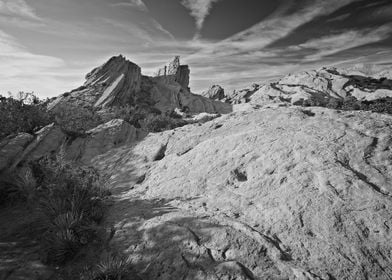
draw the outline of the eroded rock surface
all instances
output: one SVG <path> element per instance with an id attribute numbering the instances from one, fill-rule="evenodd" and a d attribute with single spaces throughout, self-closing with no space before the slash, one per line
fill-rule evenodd
<path id="1" fill-rule="evenodd" d="M 201 95 L 210 99 L 217 100 L 221 100 L 225 98 L 225 92 L 223 88 L 221 86 L 217 85 L 213 85 L 206 91 L 201 94 Z"/>
<path id="2" fill-rule="evenodd" d="M 109 173 L 116 200 L 107 221 L 117 229 L 111 245 L 126 253 L 143 279 L 365 279 L 390 279 L 391 267 L 392 151 L 392 117 L 369 112 L 340 112 L 323 108 L 277 107 L 261 108 L 226 115 L 202 125 L 190 125 L 171 131 L 149 135 L 138 144 L 113 150 L 93 160 L 95 165 Z"/>
<path id="3" fill-rule="evenodd" d="M 96 68 L 86 75 L 86 80 L 83 86 L 80 87 L 55 99 L 49 106 L 50 109 L 55 108 L 57 104 L 65 102 L 76 104 L 81 107 L 96 107 L 101 108 L 116 105 L 121 105 L 129 103 L 132 103 L 135 94 L 140 91 L 141 81 L 141 70 L 139 66 L 129 61 L 124 57 L 120 55 L 111 58 L 111 59 L 101 66 Z"/>
<path id="4" fill-rule="evenodd" d="M 322 68 L 324 69 L 303 72 L 286 76 L 277 81 L 268 84 L 251 86 L 251 88 L 235 91 L 227 97 L 228 102 L 234 104 L 250 102 L 256 104 L 265 104 L 277 102 L 287 102 L 296 105 L 301 105 L 304 101 L 313 100 L 321 104 L 326 104 L 332 99 L 343 100 L 350 96 L 354 97 L 360 101 L 371 101 L 387 97 L 392 97 L 392 80 L 389 79 L 385 71 L 385 77 L 381 77 L 382 73 L 373 76 L 367 76 L 356 71 L 344 70 L 340 70 L 333 68 Z"/>

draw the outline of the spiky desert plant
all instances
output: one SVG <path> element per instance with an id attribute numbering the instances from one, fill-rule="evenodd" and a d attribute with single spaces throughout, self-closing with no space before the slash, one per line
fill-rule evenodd
<path id="1" fill-rule="evenodd" d="M 132 270 L 130 268 L 130 261 L 126 258 L 117 256 L 112 254 L 108 254 L 96 267 L 93 271 L 89 272 L 86 279 L 91 280 L 127 280 L 134 279 L 136 278 L 131 278 L 132 274 Z"/>
<path id="2" fill-rule="evenodd" d="M 98 232 L 97 225 L 103 217 L 106 207 L 104 199 L 107 194 L 100 182 L 99 177 L 94 170 L 76 167 L 69 164 L 59 163 L 61 164 L 51 163 L 46 165 L 48 177 L 43 180 L 44 190 L 40 197 L 39 207 L 42 218 L 42 223 L 45 233 L 42 239 L 44 258 L 48 263 L 54 263 L 61 264 L 71 259 L 84 246 L 98 238 Z"/>

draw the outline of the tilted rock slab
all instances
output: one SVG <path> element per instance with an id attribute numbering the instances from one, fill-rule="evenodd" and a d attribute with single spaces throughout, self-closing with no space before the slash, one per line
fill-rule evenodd
<path id="1" fill-rule="evenodd" d="M 226 279 L 392 279 L 392 117 L 370 112 L 341 112 L 323 108 L 275 107 L 232 113 L 201 125 L 190 125 L 171 131 L 150 135 L 137 144 L 112 151 L 95 159 L 95 165 L 109 172 L 116 200 L 107 221 L 117 229 L 111 244 L 127 254 L 143 279 Z"/>

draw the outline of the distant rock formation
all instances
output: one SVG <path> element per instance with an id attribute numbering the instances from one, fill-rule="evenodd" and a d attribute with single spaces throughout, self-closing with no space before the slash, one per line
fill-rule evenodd
<path id="1" fill-rule="evenodd" d="M 156 108 L 162 112 L 171 111 L 177 108 L 181 109 L 185 108 L 192 113 L 199 113 L 203 112 L 212 113 L 227 113 L 231 112 L 231 106 L 228 104 L 223 104 L 195 94 L 191 93 L 189 87 L 189 77 L 190 71 L 188 65 L 180 65 L 179 57 L 175 57 L 173 61 L 163 68 L 159 70 L 155 77 L 142 76 L 140 67 L 129 61 L 121 55 L 112 58 L 100 67 L 96 68 L 86 75 L 86 81 L 84 85 L 70 92 L 68 92 L 56 98 L 49 104 L 48 108 L 53 111 L 62 110 L 64 104 L 92 110 L 104 109 L 119 106 L 148 106 Z"/>
<path id="2" fill-rule="evenodd" d="M 380 74 L 374 74 L 374 77 L 370 77 L 363 74 L 357 70 L 328 68 L 322 68 L 322 69 L 287 75 L 276 82 L 262 85 L 253 86 L 244 90 L 236 91 L 232 94 L 226 96 L 226 101 L 235 104 L 243 103 L 264 104 L 279 102 L 284 102 L 299 105 L 310 100 L 319 104 L 326 104 L 332 99 L 343 100 L 349 97 L 353 97 L 360 101 L 371 101 L 387 97 L 392 97 L 392 80 L 388 78 L 389 71 L 385 71 Z"/>
<path id="3" fill-rule="evenodd" d="M 213 85 L 206 91 L 201 94 L 203 96 L 210 99 L 215 100 L 221 100 L 225 98 L 225 92 L 223 88 L 221 86 L 217 85 Z"/>
<path id="4" fill-rule="evenodd" d="M 178 83 L 179 84 L 185 89 L 189 90 L 190 70 L 188 65 L 181 65 L 180 62 L 180 58 L 179 56 L 175 56 L 175 58 L 167 65 L 166 65 L 158 70 L 156 76 L 159 77 L 165 77 L 165 78 Z"/>

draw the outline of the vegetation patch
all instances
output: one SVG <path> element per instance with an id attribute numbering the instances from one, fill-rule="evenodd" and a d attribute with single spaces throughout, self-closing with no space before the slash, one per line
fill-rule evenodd
<path id="1" fill-rule="evenodd" d="M 46 107 L 46 101 L 42 101 L 32 93 L 19 92 L 16 97 L 5 97 L 0 94 L 0 140 L 10 135 L 14 135 L 21 132 L 31 133 L 53 122 L 54 119 L 52 115 L 47 112 Z"/>

